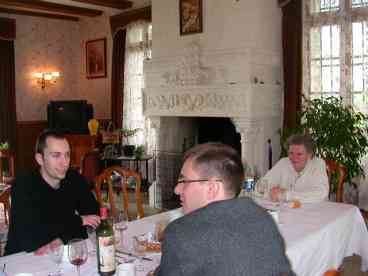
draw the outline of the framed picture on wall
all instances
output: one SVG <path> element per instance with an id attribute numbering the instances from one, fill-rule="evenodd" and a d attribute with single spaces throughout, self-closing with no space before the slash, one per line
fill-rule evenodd
<path id="1" fill-rule="evenodd" d="M 180 27 L 180 34 L 183 35 L 191 34 L 196 33 L 201 33 L 203 28 L 202 17 L 202 0 L 179 0 L 179 5 Z"/>
<path id="2" fill-rule="evenodd" d="M 106 38 L 102 38 L 100 39 L 90 40 L 86 42 L 86 77 L 90 79 L 91 78 L 103 78 L 107 76 L 106 69 Z"/>

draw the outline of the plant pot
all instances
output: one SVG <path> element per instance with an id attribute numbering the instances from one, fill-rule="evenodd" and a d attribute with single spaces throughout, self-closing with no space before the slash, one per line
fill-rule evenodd
<path id="1" fill-rule="evenodd" d="M 136 145 L 125 145 L 124 144 L 123 149 L 124 156 L 130 156 L 128 157 L 134 156 L 135 146 Z"/>

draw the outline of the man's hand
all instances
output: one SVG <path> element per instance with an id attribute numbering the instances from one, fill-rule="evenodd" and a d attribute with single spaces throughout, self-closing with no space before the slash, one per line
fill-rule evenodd
<path id="1" fill-rule="evenodd" d="M 62 243 L 61 239 L 57 238 L 49 243 L 37 249 L 34 253 L 34 254 L 39 256 L 48 254 L 50 252 L 55 250 L 58 246 L 62 245 Z"/>
<path id="2" fill-rule="evenodd" d="M 85 216 L 81 216 L 82 220 L 82 224 L 85 226 L 90 226 L 94 228 L 98 228 L 97 227 L 100 223 L 100 217 L 96 215 L 83 215 Z"/>
<path id="3" fill-rule="evenodd" d="M 281 186 L 275 186 L 277 187 L 273 187 L 270 191 L 270 195 L 271 201 L 275 202 L 279 202 L 281 198 L 286 191 L 285 189 L 281 188 L 279 187 Z"/>

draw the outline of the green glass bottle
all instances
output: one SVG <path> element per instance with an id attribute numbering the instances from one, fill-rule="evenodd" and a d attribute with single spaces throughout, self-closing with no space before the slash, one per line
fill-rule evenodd
<path id="1" fill-rule="evenodd" d="M 115 258 L 115 247 L 113 227 L 109 221 L 108 216 L 108 211 L 106 207 L 100 208 L 101 223 L 96 230 L 97 247 L 97 255 L 98 271 L 100 275 L 105 276 L 109 276 L 114 275 L 116 269 Z"/>

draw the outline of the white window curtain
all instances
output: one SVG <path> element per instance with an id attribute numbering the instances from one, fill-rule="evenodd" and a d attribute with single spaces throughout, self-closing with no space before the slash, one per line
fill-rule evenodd
<path id="1" fill-rule="evenodd" d="M 151 57 L 152 33 L 152 26 L 149 22 L 140 21 L 131 24 L 127 26 L 126 44 L 125 65 L 124 88 L 123 124 L 123 127 L 131 129 L 139 128 L 140 129 L 134 137 L 129 138 L 129 144 L 144 145 L 147 153 L 152 153 L 155 143 L 153 130 L 150 125 L 150 120 L 143 115 L 143 103 L 142 88 L 144 88 L 143 63 L 144 60 Z"/>
<path id="2" fill-rule="evenodd" d="M 346 104 L 353 105 L 355 109 L 368 115 L 368 0 L 303 0 L 303 93 L 310 99 L 331 96 L 341 96 Z"/>

